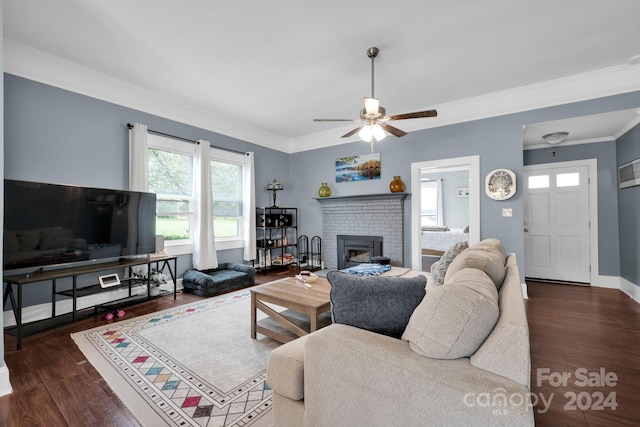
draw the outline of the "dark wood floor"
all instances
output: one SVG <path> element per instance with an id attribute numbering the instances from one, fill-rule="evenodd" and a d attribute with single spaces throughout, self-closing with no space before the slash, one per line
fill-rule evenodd
<path id="1" fill-rule="evenodd" d="M 537 396 L 543 395 L 547 401 L 551 399 L 550 409 L 543 414 L 545 404 L 540 404 L 534 411 L 537 426 L 640 426 L 640 305 L 621 291 L 594 287 L 553 284 L 528 281 L 528 294 L 527 309 L 530 331 L 531 355 L 532 362 L 531 393 Z M 584 383 L 588 384 L 603 383 L 596 378 L 609 375 L 609 386 L 579 386 Z M 565 386 L 552 382 L 564 373 L 570 373 Z M 613 387 L 613 374 L 618 378 Z M 584 381 L 585 376 L 594 380 Z"/>
<path id="2" fill-rule="evenodd" d="M 543 406 L 534 407 L 537 426 L 597 426 L 640 425 L 640 305 L 630 300 L 625 294 L 615 290 L 530 282 L 527 306 L 531 337 L 532 375 L 532 393 L 549 399 L 553 395 L 549 409 L 542 414 Z M 70 337 L 71 333 L 103 325 L 104 320 L 89 315 L 86 319 L 23 339 L 23 349 L 15 351 L 15 338 L 5 333 L 5 357 L 14 391 L 11 395 L 0 398 L 0 426 L 140 426 L 136 420 L 83 356 Z M 616 392 L 617 410 L 568 410 L 564 408 L 568 401 L 564 394 L 588 392 L 591 397 L 597 390 L 606 394 Z M 201 299 L 189 294 L 179 294 L 175 301 L 169 296 L 128 307 L 125 319 L 184 304 Z M 588 372 L 599 372 L 601 368 L 618 376 L 616 387 L 578 387 L 575 383 L 575 370 L 583 367 Z M 546 380 L 537 386 L 537 371 L 546 368 L 552 373 L 572 372 L 572 376 L 564 387 L 551 387 Z M 257 276 L 257 283 L 264 283 L 290 274 L 283 272 Z M 585 396 L 579 404 L 587 404 Z"/>

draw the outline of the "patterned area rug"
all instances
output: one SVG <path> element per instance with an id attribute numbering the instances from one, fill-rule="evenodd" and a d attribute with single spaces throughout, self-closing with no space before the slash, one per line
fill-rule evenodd
<path id="1" fill-rule="evenodd" d="M 143 316 L 116 322 L 71 335 L 82 352 L 143 426 L 246 426 L 259 427 L 271 425 L 271 391 L 266 383 L 266 368 L 269 352 L 280 344 L 260 335 L 257 340 L 250 339 L 250 292 L 246 290 Z"/>

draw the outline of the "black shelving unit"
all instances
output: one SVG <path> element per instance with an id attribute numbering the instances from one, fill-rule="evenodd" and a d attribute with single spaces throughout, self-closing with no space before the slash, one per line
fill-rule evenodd
<path id="1" fill-rule="evenodd" d="M 256 210 L 256 222 L 257 256 L 254 266 L 259 272 L 266 272 L 273 268 L 283 268 L 292 265 L 297 265 L 298 261 L 297 234 L 297 208 L 277 207 L 258 207 Z"/>
<path id="2" fill-rule="evenodd" d="M 98 308 L 108 309 L 112 306 L 123 306 L 143 300 L 147 300 L 171 293 L 176 299 L 177 267 L 177 256 L 164 256 L 158 257 L 124 258 L 117 261 L 85 265 L 73 267 L 48 270 L 38 270 L 34 273 L 4 276 L 5 287 L 3 301 L 5 305 L 10 300 L 16 322 L 15 326 L 5 327 L 5 332 L 14 333 L 17 338 L 17 349 L 21 349 L 21 340 L 24 335 L 34 333 L 69 322 L 75 322 L 78 311 L 88 308 L 78 309 L 77 300 L 81 297 L 111 291 L 120 288 L 128 288 L 128 296 L 105 303 L 92 306 L 95 314 Z M 23 300 L 23 287 L 38 282 L 51 282 L 51 317 L 23 324 L 22 320 Z M 160 271 L 168 271 L 173 284 L 173 291 L 154 296 L 150 295 L 151 280 L 132 279 L 132 268 L 136 266 L 145 266 L 150 271 L 153 267 Z M 127 268 L 129 273 L 120 285 L 104 288 L 99 285 L 79 286 L 77 277 L 87 275 L 94 276 L 98 273 L 113 271 Z M 59 296 L 72 299 L 72 309 L 70 313 L 60 314 L 56 313 L 56 304 Z M 72 278 L 72 289 L 58 290 L 56 281 L 63 278 Z M 147 287 L 147 293 L 142 295 L 133 295 L 131 289 L 136 286 L 143 286 Z"/>

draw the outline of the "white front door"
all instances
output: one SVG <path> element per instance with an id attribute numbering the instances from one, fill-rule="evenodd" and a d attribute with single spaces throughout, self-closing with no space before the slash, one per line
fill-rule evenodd
<path id="1" fill-rule="evenodd" d="M 558 166 L 556 167 L 539 168 L 533 167 L 525 167 L 524 178 L 525 195 L 524 205 L 525 277 L 534 278 L 586 283 L 590 283 L 590 239 L 589 196 L 589 170 L 587 166 Z"/>

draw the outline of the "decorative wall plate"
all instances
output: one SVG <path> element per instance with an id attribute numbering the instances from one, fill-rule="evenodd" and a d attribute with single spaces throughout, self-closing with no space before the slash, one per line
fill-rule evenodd
<path id="1" fill-rule="evenodd" d="M 486 176 L 485 183 L 485 193 L 491 198 L 495 200 L 506 200 L 514 196 L 516 192 L 516 176 L 513 171 L 506 169 L 497 169 L 492 171 Z"/>

